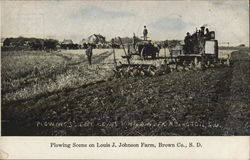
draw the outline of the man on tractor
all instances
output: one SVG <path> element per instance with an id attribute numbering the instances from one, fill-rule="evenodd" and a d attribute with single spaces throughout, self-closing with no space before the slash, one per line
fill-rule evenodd
<path id="1" fill-rule="evenodd" d="M 193 43 L 192 42 L 192 38 L 189 32 L 187 32 L 187 35 L 184 40 L 185 46 L 186 55 L 187 54 L 191 54 L 192 52 Z"/>
<path id="2" fill-rule="evenodd" d="M 210 40 L 211 38 L 211 33 L 210 33 L 208 28 L 206 28 L 205 40 Z"/>
<path id="3" fill-rule="evenodd" d="M 144 26 L 143 35 L 144 40 L 147 40 L 148 30 L 147 32 L 146 26 Z"/>

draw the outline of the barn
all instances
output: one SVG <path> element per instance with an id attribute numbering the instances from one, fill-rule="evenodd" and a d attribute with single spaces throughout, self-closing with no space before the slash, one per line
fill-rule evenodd
<path id="1" fill-rule="evenodd" d="M 79 49 L 79 48 L 78 44 L 74 44 L 72 40 L 68 39 L 64 39 L 61 43 L 61 49 Z"/>

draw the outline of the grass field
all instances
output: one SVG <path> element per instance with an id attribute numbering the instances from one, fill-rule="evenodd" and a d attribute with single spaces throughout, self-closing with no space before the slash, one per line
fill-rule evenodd
<path id="1" fill-rule="evenodd" d="M 93 65 L 89 66 L 82 50 L 54 52 L 1 52 L 1 73 L 2 123 L 2 135 L 112 135 L 191 135 L 250 135 L 250 119 L 249 98 L 250 94 L 249 69 L 249 49 L 239 51 L 229 50 L 220 52 L 220 57 L 225 57 L 233 51 L 234 64 L 230 67 L 224 67 L 212 68 L 205 71 L 198 71 L 174 72 L 163 76 L 136 78 L 132 78 L 108 80 L 112 73 L 113 65 L 113 56 L 110 50 L 94 50 Z M 116 55 L 119 60 L 123 50 L 117 50 Z M 160 55 L 164 54 L 162 49 Z"/>
<path id="2" fill-rule="evenodd" d="M 84 55 L 84 51 L 79 52 L 70 54 L 66 51 L 58 52 L 39 52 L 35 51 L 25 52 L 2 52 L 2 78 L 2 100 L 19 100 L 24 99 L 31 98 L 40 94 L 45 94 L 69 88 L 73 88 L 98 81 L 103 80 L 107 77 L 107 73 L 108 67 L 103 65 L 100 67 L 97 65 L 89 66 L 87 60 Z M 93 64 L 98 64 L 104 59 L 110 56 L 111 53 L 107 51 L 95 52 L 93 59 Z"/>

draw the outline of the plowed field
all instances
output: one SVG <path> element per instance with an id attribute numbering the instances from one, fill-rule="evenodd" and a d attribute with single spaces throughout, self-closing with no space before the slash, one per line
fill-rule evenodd
<path id="1" fill-rule="evenodd" d="M 112 55 L 110 51 L 98 52 L 93 58 L 94 66 L 88 66 L 86 58 L 82 54 L 52 53 L 2 53 L 2 128 L 2 135 L 37 136 L 47 135 L 76 136 L 154 136 L 168 136 L 176 135 L 181 136 L 204 135 L 208 136 L 219 135 L 250 135 L 250 107 L 249 102 L 250 92 L 249 49 L 232 52 L 233 65 L 229 67 L 220 67 L 208 69 L 204 71 L 191 71 L 173 72 L 163 76 L 130 78 L 107 80 L 112 71 Z"/>

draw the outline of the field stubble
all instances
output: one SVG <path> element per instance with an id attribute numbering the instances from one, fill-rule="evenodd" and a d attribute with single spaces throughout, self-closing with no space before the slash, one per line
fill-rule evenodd
<path id="1" fill-rule="evenodd" d="M 72 54 L 61 52 L 23 52 L 25 53 L 17 52 L 2 52 L 2 96 L 1 94 L 3 100 L 20 100 L 34 97 L 41 94 L 45 94 L 62 90 L 70 88 L 74 88 L 91 83 L 98 81 L 104 80 L 109 76 L 110 68 L 104 65 L 97 65 L 89 66 L 87 60 L 84 55 L 84 51 L 82 54 Z M 102 53 L 99 52 L 94 55 L 93 61 L 94 65 L 99 63 L 111 54 L 110 52 L 106 52 Z"/>

